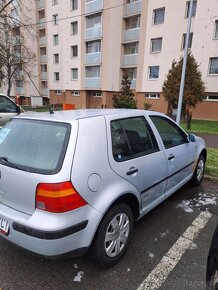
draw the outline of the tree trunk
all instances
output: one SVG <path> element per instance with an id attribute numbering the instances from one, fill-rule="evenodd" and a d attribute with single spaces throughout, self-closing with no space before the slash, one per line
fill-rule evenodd
<path id="1" fill-rule="evenodd" d="M 190 110 L 188 108 L 186 111 L 186 126 L 187 130 L 190 130 L 191 128 L 192 112 L 188 111 Z"/>

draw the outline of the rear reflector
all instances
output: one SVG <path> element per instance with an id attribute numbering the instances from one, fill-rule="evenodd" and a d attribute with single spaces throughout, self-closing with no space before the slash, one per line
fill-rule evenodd
<path id="1" fill-rule="evenodd" d="M 87 204 L 85 200 L 81 197 L 75 189 L 70 181 L 66 181 L 68 182 L 56 183 L 51 184 L 49 183 L 42 183 L 38 184 L 36 191 L 36 208 L 47 211 L 59 213 L 69 211 L 83 206 Z"/>

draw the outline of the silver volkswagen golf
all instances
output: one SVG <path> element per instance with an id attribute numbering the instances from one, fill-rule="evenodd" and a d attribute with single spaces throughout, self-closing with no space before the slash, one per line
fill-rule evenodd
<path id="1" fill-rule="evenodd" d="M 125 253 L 133 231 L 134 222 L 139 219 L 190 180 L 195 185 L 199 185 L 202 181 L 207 154 L 204 141 L 200 138 L 193 135 L 187 135 L 174 121 L 162 114 L 151 111 L 137 110 L 115 110 L 80 110 L 49 113 L 30 114 L 12 118 L 0 131 L 0 235 L 9 241 L 27 250 L 50 258 L 61 257 L 66 255 L 77 256 L 86 253 L 89 249 L 94 261 L 105 268 L 115 265 Z"/>

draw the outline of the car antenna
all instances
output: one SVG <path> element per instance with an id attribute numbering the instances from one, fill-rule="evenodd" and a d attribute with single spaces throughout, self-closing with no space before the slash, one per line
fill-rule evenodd
<path id="1" fill-rule="evenodd" d="M 54 109 L 53 105 L 51 105 L 48 107 L 49 109 L 50 114 L 54 114 Z"/>

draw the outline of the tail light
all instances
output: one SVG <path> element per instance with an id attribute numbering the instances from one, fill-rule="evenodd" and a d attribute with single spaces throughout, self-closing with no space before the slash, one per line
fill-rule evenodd
<path id="1" fill-rule="evenodd" d="M 69 211 L 83 206 L 87 204 L 86 202 L 79 194 L 75 189 L 70 181 L 66 181 L 68 182 L 56 183 L 42 183 L 38 184 L 36 191 L 36 208 L 47 211 L 59 213 Z"/>

